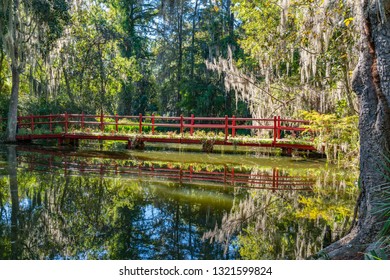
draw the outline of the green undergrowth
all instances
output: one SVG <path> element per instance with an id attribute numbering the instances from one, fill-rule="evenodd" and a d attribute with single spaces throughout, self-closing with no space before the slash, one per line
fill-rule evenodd
<path id="1" fill-rule="evenodd" d="M 234 138 L 230 133 L 226 139 L 223 132 L 216 133 L 214 132 L 207 132 L 202 130 L 196 131 L 191 136 L 190 132 L 178 133 L 176 131 L 158 132 L 153 133 L 146 130 L 142 133 L 138 133 L 136 129 L 123 129 L 116 131 L 105 127 L 104 131 L 94 129 L 86 128 L 82 130 L 78 129 L 69 128 L 67 134 L 84 135 L 109 136 L 122 136 L 129 137 L 129 139 L 140 138 L 173 139 L 189 139 L 203 141 L 226 141 L 233 144 L 272 144 L 274 139 L 266 139 L 249 135 L 236 135 Z M 64 128 L 57 126 L 53 128 L 52 132 L 46 128 L 36 128 L 33 130 L 24 128 L 18 129 L 18 135 L 33 135 L 56 134 L 61 134 L 65 133 Z M 289 138 L 277 139 L 276 142 L 280 144 L 284 143 L 288 144 L 305 145 L 312 145 L 313 143 L 306 137 L 304 138 Z"/>

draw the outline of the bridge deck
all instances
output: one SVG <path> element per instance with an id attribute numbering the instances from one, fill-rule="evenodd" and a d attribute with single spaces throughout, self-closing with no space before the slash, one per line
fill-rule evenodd
<path id="1" fill-rule="evenodd" d="M 187 144 L 203 144 L 205 140 L 203 139 L 189 138 L 183 137 L 177 138 L 151 137 L 147 135 L 105 135 L 71 134 L 53 134 L 31 135 L 18 135 L 16 140 L 22 141 L 27 140 L 50 139 L 60 139 L 62 142 L 67 139 L 78 140 L 100 140 L 123 141 L 129 142 L 132 139 L 136 137 L 142 142 L 157 143 Z M 250 139 L 240 139 L 240 136 L 233 139 L 223 140 L 213 140 L 213 145 L 238 146 L 257 147 L 280 148 L 303 150 L 312 151 L 316 151 L 316 148 L 312 144 L 308 143 L 307 144 L 290 142 L 288 140 L 272 142 L 272 139 L 262 139 L 260 140 L 254 139 L 252 143 Z"/>

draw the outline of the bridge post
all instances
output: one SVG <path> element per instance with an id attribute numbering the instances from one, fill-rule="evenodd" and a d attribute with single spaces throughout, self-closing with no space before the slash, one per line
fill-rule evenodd
<path id="1" fill-rule="evenodd" d="M 227 141 L 228 135 L 228 117 L 229 116 L 225 115 L 225 141 Z"/>
<path id="2" fill-rule="evenodd" d="M 274 120 L 273 133 L 273 144 L 277 143 L 276 142 L 277 136 L 277 118 L 278 117 L 274 116 Z"/>
<path id="3" fill-rule="evenodd" d="M 50 134 L 52 131 L 52 116 L 50 113 L 49 118 L 49 124 Z"/>
<path id="4" fill-rule="evenodd" d="M 280 139 L 281 133 L 281 119 L 279 115 L 277 118 L 277 139 Z"/>
<path id="5" fill-rule="evenodd" d="M 193 125 L 194 127 L 194 114 L 191 114 L 191 124 L 190 131 L 190 135 L 193 136 L 194 129 Z"/>
<path id="6" fill-rule="evenodd" d="M 103 110 L 102 109 L 100 116 L 100 123 L 101 131 L 104 132 L 104 124 L 103 120 L 104 120 Z"/>
<path id="7" fill-rule="evenodd" d="M 234 114 L 232 117 L 232 137 L 235 137 L 236 131 L 236 118 Z"/>
<path id="8" fill-rule="evenodd" d="M 67 134 L 68 130 L 68 114 L 69 113 L 65 112 L 65 117 L 64 115 L 65 121 L 65 134 Z"/>
<path id="9" fill-rule="evenodd" d="M 128 139 L 127 146 L 126 148 L 130 150 L 132 149 L 132 143 L 130 139 L 129 141 Z"/>
<path id="10" fill-rule="evenodd" d="M 155 125 L 154 127 L 155 121 L 155 116 L 153 112 L 151 120 L 152 126 L 152 135 L 154 135 Z"/>
<path id="11" fill-rule="evenodd" d="M 118 116 L 119 115 L 115 114 L 115 122 L 116 132 L 118 132 Z"/>
<path id="12" fill-rule="evenodd" d="M 142 134 L 142 113 L 140 113 L 139 116 L 139 134 Z"/>
<path id="13" fill-rule="evenodd" d="M 184 128 L 183 125 L 183 116 L 181 113 L 180 118 L 180 131 L 182 137 L 183 135 Z"/>

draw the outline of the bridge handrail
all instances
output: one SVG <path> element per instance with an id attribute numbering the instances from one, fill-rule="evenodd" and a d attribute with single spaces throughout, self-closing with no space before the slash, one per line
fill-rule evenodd
<path id="1" fill-rule="evenodd" d="M 30 128 L 32 135 L 37 126 L 46 125 L 51 134 L 53 134 L 56 126 L 60 125 L 64 130 L 65 135 L 70 132 L 72 127 L 80 127 L 82 130 L 89 126 L 98 126 L 102 132 L 105 132 L 105 127 L 110 126 L 114 126 L 111 132 L 119 132 L 119 128 L 125 126 L 132 126 L 141 134 L 145 128 L 151 129 L 152 134 L 155 134 L 157 128 L 160 127 L 178 129 L 183 136 L 185 129 L 193 137 L 195 129 L 214 129 L 222 131 L 226 141 L 228 137 L 237 137 L 237 130 L 266 130 L 271 131 L 274 141 L 281 138 L 281 131 L 300 132 L 308 130 L 300 125 L 311 123 L 306 120 L 283 118 L 276 116 L 272 118 L 247 118 L 231 116 L 219 117 L 196 117 L 192 114 L 191 116 L 166 116 L 146 115 L 131 116 L 95 114 L 73 114 L 64 112 L 64 114 L 34 115 L 18 117 L 18 128 Z M 0 128 L 2 127 L 2 123 L 8 119 L 0 118 Z"/>

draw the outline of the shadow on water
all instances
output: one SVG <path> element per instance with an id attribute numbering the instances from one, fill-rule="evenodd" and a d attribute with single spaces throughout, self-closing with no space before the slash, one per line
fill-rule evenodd
<path id="1" fill-rule="evenodd" d="M 209 154 L 167 151 L 92 151 L 20 146 L 7 146 L 0 154 L 0 259 L 250 259 L 294 259 L 305 258 L 341 236 L 348 229 L 355 195 L 354 176 L 350 172 L 327 167 L 323 162 L 305 161 L 269 157 L 265 158 L 252 155 Z"/>

